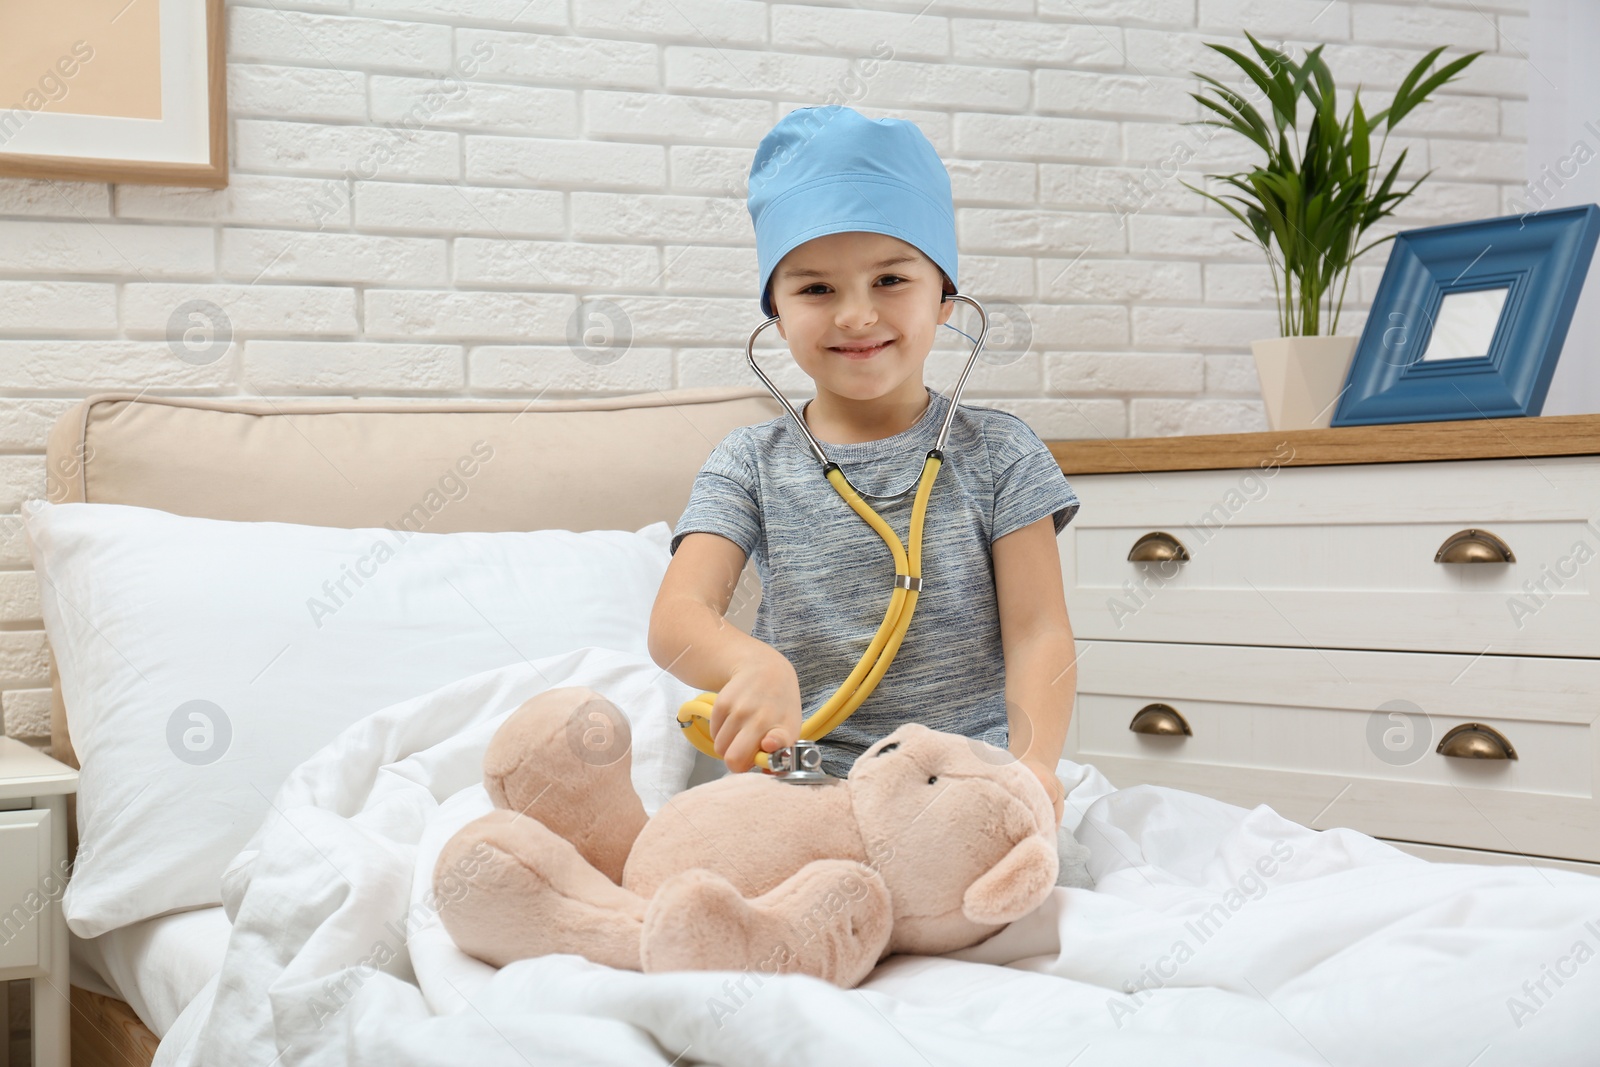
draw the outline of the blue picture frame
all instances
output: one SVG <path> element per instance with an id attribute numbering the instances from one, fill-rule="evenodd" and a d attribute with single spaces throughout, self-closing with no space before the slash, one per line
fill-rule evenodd
<path id="1" fill-rule="evenodd" d="M 1397 235 L 1330 424 L 1334 427 L 1392 423 L 1537 415 L 1541 411 L 1600 232 L 1600 205 L 1588 205 L 1408 230 Z M 1488 305 L 1499 299 L 1500 309 L 1486 351 L 1471 356 L 1424 359 L 1445 297 L 1485 290 Z"/>

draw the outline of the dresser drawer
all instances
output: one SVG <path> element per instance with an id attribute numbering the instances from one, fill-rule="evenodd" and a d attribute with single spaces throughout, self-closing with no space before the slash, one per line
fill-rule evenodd
<path id="1" fill-rule="evenodd" d="M 1079 640 L 1077 701 L 1064 755 L 1098 766 L 1119 788 L 1148 782 L 1193 791 L 1246 807 L 1265 803 L 1286 817 L 1317 829 L 1346 825 L 1376 837 L 1587 861 L 1600 861 L 1600 808 L 1594 793 L 1600 769 L 1600 660 Z M 1515 759 L 1461 758 L 1435 751 L 1452 729 L 1468 724 L 1479 726 L 1455 738 L 1452 747 L 1474 740 L 1491 751 L 1496 733 L 1508 743 Z M 1141 729 L 1187 728 L 1188 733 L 1139 733 L 1130 727 L 1142 712 Z"/>
<path id="2" fill-rule="evenodd" d="M 1058 540 L 1074 632 L 1083 638 L 1296 647 L 1600 657 L 1600 455 L 1563 457 L 1238 469 L 1070 476 L 1086 507 Z M 1467 531 L 1484 555 L 1498 537 L 1514 556 L 1510 562 L 1434 562 L 1445 542 Z M 1129 561 L 1134 543 L 1151 533 L 1168 535 L 1186 550 L 1187 560 Z"/>
<path id="3" fill-rule="evenodd" d="M 50 924 L 53 907 L 61 886 L 56 886 L 56 897 L 51 896 L 45 884 L 50 865 L 50 811 L 43 809 L 27 809 L 15 811 L 0 811 L 0 980 L 35 977 L 45 973 L 49 965 Z"/>

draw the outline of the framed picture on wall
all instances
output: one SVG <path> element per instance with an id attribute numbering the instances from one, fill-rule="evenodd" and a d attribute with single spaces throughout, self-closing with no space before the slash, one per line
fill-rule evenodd
<path id="1" fill-rule="evenodd" d="M 1600 233 L 1600 207 L 1590 204 L 1456 224 L 1414 229 L 1397 235 L 1349 370 L 1331 426 L 1539 415 Z"/>
<path id="2" fill-rule="evenodd" d="M 227 184 L 226 103 L 222 0 L 3 0 L 0 4 L 0 176 L 221 187 Z"/>

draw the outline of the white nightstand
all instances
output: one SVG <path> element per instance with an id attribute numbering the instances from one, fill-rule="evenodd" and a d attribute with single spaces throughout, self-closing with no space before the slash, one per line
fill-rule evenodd
<path id="1" fill-rule="evenodd" d="M 70 986 L 67 928 L 60 904 L 69 871 L 67 853 L 67 796 L 76 790 L 79 772 L 12 738 L 0 737 L 0 982 L 32 980 L 32 1063 L 37 1067 L 69 1067 Z"/>

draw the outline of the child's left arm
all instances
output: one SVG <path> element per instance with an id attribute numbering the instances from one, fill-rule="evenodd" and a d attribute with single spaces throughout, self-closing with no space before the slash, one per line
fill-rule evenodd
<path id="1" fill-rule="evenodd" d="M 1064 794 L 1055 770 L 1063 748 L 1075 698 L 1077 677 L 1075 643 L 1067 612 L 1053 517 L 1047 516 L 994 540 L 992 552 L 1006 672 L 1006 698 L 1010 737 L 1009 750 L 1038 776 L 1054 804 L 1058 822 L 1063 814 Z"/>

